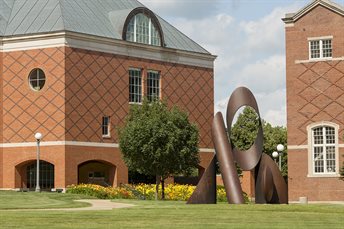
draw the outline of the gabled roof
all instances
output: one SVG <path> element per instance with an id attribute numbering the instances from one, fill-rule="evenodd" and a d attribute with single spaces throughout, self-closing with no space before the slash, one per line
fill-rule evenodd
<path id="1" fill-rule="evenodd" d="M 316 7 L 320 5 L 327 8 L 332 11 L 344 16 L 344 6 L 342 6 L 329 0 L 315 0 L 309 4 L 296 13 L 290 13 L 286 14 L 285 18 L 282 19 L 286 24 L 295 22 L 310 11 Z"/>
<path id="2" fill-rule="evenodd" d="M 123 25 L 129 13 L 136 8 L 145 6 L 135 0 L 0 0 L 0 36 L 7 37 L 49 33 L 63 31 L 68 31 L 108 38 L 122 40 L 122 35 Z M 160 23 L 164 35 L 165 47 L 175 49 L 206 54 L 210 53 L 164 20 L 156 15 Z"/>

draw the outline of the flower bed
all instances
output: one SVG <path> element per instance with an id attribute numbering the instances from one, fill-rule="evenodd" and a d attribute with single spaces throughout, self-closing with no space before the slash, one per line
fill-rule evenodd
<path id="1" fill-rule="evenodd" d="M 126 185 L 122 187 L 115 187 L 117 188 L 109 187 L 103 187 L 98 185 L 90 184 L 82 184 L 78 185 L 72 185 L 67 187 L 67 193 L 82 194 L 92 196 L 102 199 L 138 199 L 136 198 L 151 200 L 155 199 L 155 184 Z M 170 184 L 165 187 L 165 200 L 183 201 L 187 201 L 195 190 L 195 186 L 185 185 Z M 223 202 L 227 201 L 226 196 L 225 190 L 223 186 L 217 186 L 217 199 L 219 202 Z M 161 198 L 161 185 L 159 188 L 159 198 Z"/>

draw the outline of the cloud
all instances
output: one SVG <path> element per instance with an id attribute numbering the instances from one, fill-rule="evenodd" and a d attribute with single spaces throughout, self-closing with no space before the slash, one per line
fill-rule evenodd
<path id="1" fill-rule="evenodd" d="M 246 86 L 250 88 L 257 93 L 262 93 L 276 90 L 285 88 L 285 55 L 274 55 L 267 58 L 268 59 L 259 60 L 253 63 L 245 65 L 235 78 L 236 86 Z"/>
<path id="2" fill-rule="evenodd" d="M 278 7 L 273 9 L 267 14 L 255 20 L 247 20 L 235 16 L 235 14 L 230 15 L 228 8 L 218 9 L 218 5 L 223 5 L 224 1 L 210 0 L 199 1 L 179 0 L 168 0 L 164 1 L 158 0 L 149 1 L 141 1 L 152 9 L 162 15 L 172 17 L 167 20 L 181 31 L 201 45 L 213 54 L 218 56 L 215 62 L 215 110 L 225 111 L 228 99 L 233 90 L 238 86 L 246 86 L 250 88 L 256 96 L 261 110 L 262 117 L 267 121 L 275 125 L 285 125 L 285 62 L 284 51 L 285 47 L 284 30 L 284 25 L 281 19 L 289 12 L 294 12 L 300 9 L 300 4 L 296 3 L 285 7 Z M 246 3 L 239 0 L 231 0 L 229 7 L 236 8 L 242 8 Z"/>
<path id="3" fill-rule="evenodd" d="M 267 121 L 274 126 L 285 126 L 286 120 L 286 102 L 285 98 L 286 94 L 286 89 L 282 89 L 266 93 L 255 93 L 253 92 L 257 101 L 258 106 L 261 116 L 261 118 Z M 221 112 L 225 118 L 229 96 L 225 98 L 216 102 L 215 105 L 215 112 Z"/>
<path id="4" fill-rule="evenodd" d="M 284 42 L 285 38 L 284 33 L 284 25 L 281 20 L 285 15 L 286 12 L 294 12 L 299 7 L 294 4 L 286 7 L 279 7 L 274 9 L 267 15 L 263 17 L 258 20 L 252 21 L 242 21 L 239 25 L 245 35 L 246 51 L 250 52 L 251 55 L 255 55 L 259 53 L 263 55 L 268 55 L 276 53 L 284 53 Z"/>
<path id="5" fill-rule="evenodd" d="M 202 18 L 216 13 L 218 9 L 218 3 L 222 0 L 203 0 L 199 1 L 187 0 L 139 0 L 146 6 L 159 14 L 164 15 L 167 17 L 191 18 L 193 19 L 198 18 Z"/>

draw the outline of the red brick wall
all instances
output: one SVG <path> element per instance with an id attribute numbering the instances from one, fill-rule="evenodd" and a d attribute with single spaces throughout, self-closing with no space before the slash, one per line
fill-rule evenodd
<path id="1" fill-rule="evenodd" d="M 306 126 L 314 122 L 325 121 L 334 122 L 340 126 L 339 131 L 339 144 L 343 144 L 344 124 L 344 60 L 337 60 L 321 61 L 305 63 L 295 63 L 296 60 L 309 60 L 309 55 L 308 38 L 326 36 L 333 36 L 332 44 L 333 48 L 333 58 L 340 58 L 344 56 L 344 17 L 321 6 L 318 6 L 295 22 L 293 27 L 286 27 L 286 34 L 287 94 L 287 115 L 288 145 L 308 145 Z M 311 200 L 344 200 L 344 183 L 337 178 L 308 178 L 308 161 L 307 154 L 308 150 L 288 150 L 289 188 L 289 199 L 295 200 L 302 196 L 306 196 Z M 340 157 L 340 165 L 342 165 L 342 156 Z M 341 156 L 344 151 L 340 149 Z"/>
<path id="2" fill-rule="evenodd" d="M 189 113 L 191 121 L 195 122 L 199 126 L 201 138 L 200 147 L 212 148 L 210 131 L 213 114 L 213 69 L 186 66 L 126 57 L 84 50 L 61 47 L 3 53 L 3 77 L 1 81 L 1 107 L 3 104 L 3 116 L 0 123 L 2 142 L 11 143 L 34 142 L 34 134 L 41 131 L 44 136 L 43 141 L 76 141 L 117 143 L 116 128 L 122 124 L 129 109 L 128 95 L 129 91 L 128 87 L 129 81 L 128 71 L 129 67 L 143 68 L 143 75 L 148 70 L 155 70 L 160 71 L 161 75 L 162 98 L 166 98 L 170 105 L 176 104 Z M 41 159 L 51 163 L 55 165 L 55 188 L 62 188 L 78 182 L 78 165 L 84 162 L 94 160 L 110 163 L 116 167 L 114 182 L 115 186 L 128 181 L 127 169 L 117 148 L 68 146 L 43 146 L 41 150 Z M 19 188 L 25 186 L 20 177 L 20 168 L 36 158 L 36 147 L 17 147 L 13 148 L 4 148 L 0 153 L 0 188 Z M 45 72 L 46 82 L 42 90 L 38 92 L 31 90 L 28 81 L 29 74 L 33 68 L 40 68 Z M 111 116 L 111 138 L 103 139 L 101 135 L 101 122 L 104 115 Z M 203 164 L 207 161 L 210 154 L 201 153 L 201 160 Z"/>
<path id="3" fill-rule="evenodd" d="M 24 166 L 31 161 L 36 160 L 36 147 L 19 147 L 15 148 L 4 148 L 3 151 L 3 184 L 0 188 L 20 188 L 25 187 L 20 178 L 18 171 L 22 165 Z M 44 147 L 44 145 L 41 149 L 40 159 L 48 162 L 54 164 L 55 168 L 55 187 L 65 187 L 65 175 L 66 177 L 65 168 L 65 146 L 50 146 Z"/>
<path id="4" fill-rule="evenodd" d="M 0 150 L 0 187 L 3 187 L 3 151 L 1 147 Z M 0 143 L 2 143 L 3 136 L 2 135 L 3 124 L 3 120 L 1 116 L 0 117 Z M 0 72 L 2 73 L 3 71 L 3 54 L 4 53 L 0 52 Z M 1 75 L 0 82 L 0 95 L 3 95 L 3 75 L 4 74 L 0 74 Z M 4 97 L 0 96 L 0 110 L 4 109 L 3 108 L 3 98 Z"/>
<path id="5" fill-rule="evenodd" d="M 214 92 L 213 89 L 213 69 L 195 67 L 127 57 L 97 52 L 78 49 L 66 48 L 66 140 L 100 142 L 117 142 L 117 137 L 116 128 L 123 125 L 124 118 L 127 114 L 129 109 L 129 75 L 128 71 L 130 67 L 143 69 L 144 78 L 147 70 L 153 70 L 160 71 L 161 77 L 161 90 L 162 98 L 167 100 L 170 105 L 176 104 L 189 113 L 191 121 L 196 122 L 200 130 L 201 139 L 200 147 L 208 148 L 212 147 L 210 130 L 213 117 Z M 101 126 L 102 116 L 111 116 L 111 138 L 107 139 L 103 139 L 101 135 Z"/>
<path id="6" fill-rule="evenodd" d="M 2 129 L 3 143 L 28 142 L 35 141 L 34 137 L 34 133 L 39 132 L 43 132 L 45 141 L 51 141 L 64 140 L 65 128 L 65 111 L 64 96 L 65 92 L 64 59 L 64 48 L 49 48 L 45 49 L 41 49 L 3 53 L 3 77 L 2 82 L 3 84 L 1 96 L 3 101 L 3 115 L 2 120 L 4 124 Z M 41 68 L 44 72 L 46 76 L 46 81 L 43 89 L 37 92 L 31 89 L 28 80 L 29 73 L 35 68 Z"/>

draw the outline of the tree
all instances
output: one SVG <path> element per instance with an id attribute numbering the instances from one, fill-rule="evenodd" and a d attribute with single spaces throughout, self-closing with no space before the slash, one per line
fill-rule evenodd
<path id="1" fill-rule="evenodd" d="M 246 150 L 250 148 L 254 142 L 256 138 L 258 132 L 259 120 L 258 116 L 253 108 L 246 106 L 243 111 L 238 117 L 236 122 L 233 126 L 231 132 L 231 140 L 236 147 L 241 150 Z M 263 152 L 271 156 L 274 151 L 276 151 L 277 144 L 283 144 L 285 147 L 287 143 L 287 132 L 285 127 L 279 127 L 281 126 L 274 127 L 269 123 L 262 120 L 264 139 Z M 282 155 L 282 175 L 286 177 L 287 175 L 287 154 L 285 149 Z"/>
<path id="2" fill-rule="evenodd" d="M 164 199 L 164 180 L 170 176 L 182 173 L 189 174 L 192 170 L 198 166 L 199 162 L 198 146 L 199 140 L 199 136 L 197 127 L 189 122 L 187 114 L 181 111 L 175 106 L 169 110 L 166 103 L 161 101 L 157 101 L 149 102 L 145 99 L 141 105 L 132 105 L 124 127 L 119 129 L 119 146 L 125 162 L 129 169 L 134 170 L 142 174 L 151 175 L 156 176 L 156 200 L 160 181 L 162 185 L 162 199 Z"/>

